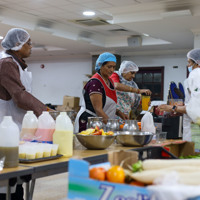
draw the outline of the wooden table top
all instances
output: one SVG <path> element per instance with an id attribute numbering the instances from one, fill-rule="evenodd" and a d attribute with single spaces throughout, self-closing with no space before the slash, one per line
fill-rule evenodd
<path id="1" fill-rule="evenodd" d="M 5 168 L 1 171 L 0 172 L 0 180 L 2 180 L 12 178 L 21 176 L 28 175 L 33 173 L 33 167 L 29 166 L 30 167 L 26 166 L 23 166 L 19 165 L 18 167 L 10 168 Z"/>

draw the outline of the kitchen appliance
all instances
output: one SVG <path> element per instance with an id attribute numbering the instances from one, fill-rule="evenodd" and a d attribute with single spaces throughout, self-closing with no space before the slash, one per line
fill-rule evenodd
<path id="1" fill-rule="evenodd" d="M 182 138 L 183 132 L 183 116 L 156 116 L 158 117 L 154 117 L 154 122 L 157 122 L 162 123 L 162 130 L 163 132 L 167 132 L 167 139 L 178 139 Z"/>

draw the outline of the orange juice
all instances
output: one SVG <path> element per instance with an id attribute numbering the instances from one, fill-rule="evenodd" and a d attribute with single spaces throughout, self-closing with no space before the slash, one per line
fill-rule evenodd
<path id="1" fill-rule="evenodd" d="M 150 96 L 146 96 L 142 95 L 142 110 L 143 110 L 147 111 L 149 106 L 150 98 Z"/>

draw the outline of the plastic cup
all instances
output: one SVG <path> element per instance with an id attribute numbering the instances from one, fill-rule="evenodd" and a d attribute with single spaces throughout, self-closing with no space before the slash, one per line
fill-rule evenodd
<path id="1" fill-rule="evenodd" d="M 43 155 L 43 157 L 50 157 L 51 155 L 52 146 L 53 145 L 44 143 L 43 146 L 44 150 Z"/>
<path id="2" fill-rule="evenodd" d="M 19 159 L 26 159 L 26 155 L 25 144 L 21 144 L 20 146 L 19 144 Z"/>
<path id="3" fill-rule="evenodd" d="M 158 122 L 154 123 L 154 124 L 156 128 L 156 133 L 158 133 L 162 132 L 162 123 L 156 123 Z"/>
<path id="4" fill-rule="evenodd" d="M 26 155 L 26 159 L 35 159 L 36 157 L 36 148 L 35 150 L 34 145 L 28 145 L 28 143 L 25 147 Z"/>
<path id="5" fill-rule="evenodd" d="M 56 156 L 58 151 L 58 146 L 60 145 L 56 144 L 52 144 L 51 155 L 52 156 Z"/>
<path id="6" fill-rule="evenodd" d="M 38 143 L 37 142 L 36 149 L 36 159 L 41 158 L 43 158 L 43 154 L 44 150 L 42 149 L 44 149 L 42 144 Z"/>
<path id="7" fill-rule="evenodd" d="M 167 134 L 167 132 L 158 132 L 160 133 L 156 133 L 156 142 L 158 143 L 162 143 L 166 140 Z"/>

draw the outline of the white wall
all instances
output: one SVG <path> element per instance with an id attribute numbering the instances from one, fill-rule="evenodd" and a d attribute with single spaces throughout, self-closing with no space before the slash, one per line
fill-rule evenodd
<path id="1" fill-rule="evenodd" d="M 29 67 L 29 71 L 32 71 L 33 75 L 33 94 L 44 103 L 49 103 L 58 105 L 62 105 L 63 97 L 64 95 L 77 96 L 81 97 L 83 85 L 83 81 L 87 81 L 88 79 L 84 74 L 91 74 L 92 68 L 92 58 L 70 58 L 60 61 L 50 61 L 30 62 L 28 63 Z M 125 60 L 131 60 L 135 62 L 139 66 L 147 67 L 148 66 L 164 66 L 164 100 L 168 99 L 167 98 L 167 94 L 170 81 L 173 81 L 178 84 L 178 82 L 183 82 L 186 77 L 186 67 L 187 61 L 185 55 L 176 55 L 168 56 L 162 55 L 164 56 L 132 56 L 122 57 L 122 61 Z M 41 63 L 45 65 L 44 69 L 40 68 Z M 173 66 L 178 66 L 178 68 L 174 69 Z"/>
<path id="2" fill-rule="evenodd" d="M 28 63 L 29 69 L 32 72 L 33 76 L 32 89 L 33 95 L 44 103 L 49 103 L 57 105 L 62 105 L 63 101 L 63 95 L 76 96 L 81 96 L 81 92 L 83 87 L 83 81 L 87 81 L 88 79 L 84 74 L 91 74 L 91 58 L 78 58 L 76 59 L 69 59 L 61 61 L 41 61 L 38 63 Z M 42 69 L 40 66 L 42 63 L 46 67 Z"/>
<path id="3" fill-rule="evenodd" d="M 161 56 L 126 56 L 128 57 L 124 56 L 122 57 L 122 61 L 125 60 L 131 60 L 136 63 L 139 67 L 155 67 L 164 66 L 164 99 L 166 102 L 167 98 L 168 92 L 170 82 L 173 81 L 178 85 L 178 81 L 179 82 L 183 83 L 186 78 L 187 70 L 186 66 L 187 64 L 187 60 L 186 55 L 167 55 L 169 56 L 163 55 L 159 55 Z M 178 68 L 173 68 L 173 66 L 178 66 Z"/>

